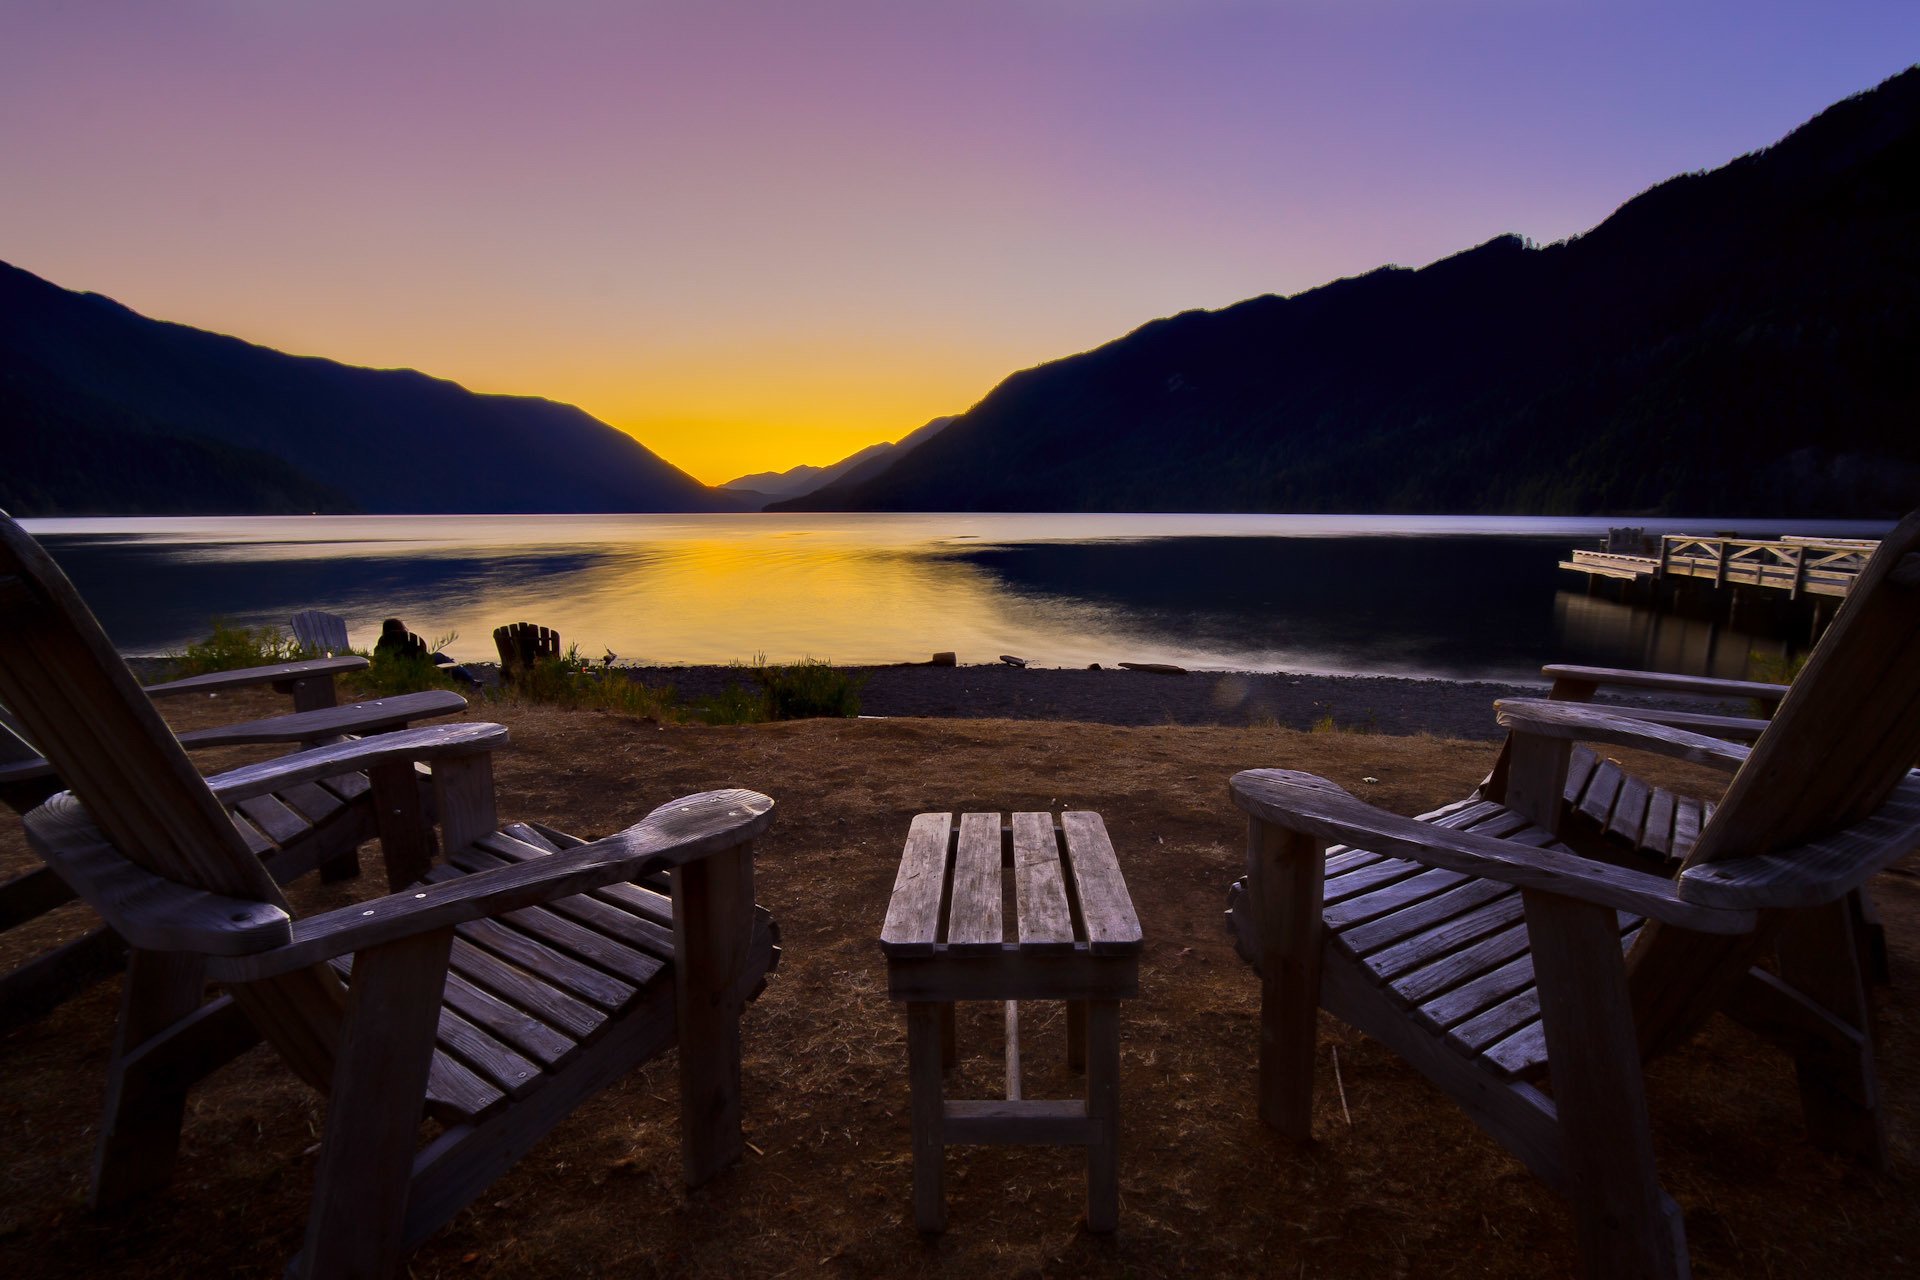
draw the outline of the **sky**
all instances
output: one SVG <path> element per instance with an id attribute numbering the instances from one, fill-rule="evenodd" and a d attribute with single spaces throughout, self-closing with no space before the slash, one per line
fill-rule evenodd
<path id="1" fill-rule="evenodd" d="M 417 368 L 476 389 L 577 403 L 704 481 L 834 459 L 974 404 L 1009 372 L 1101 344 L 1163 314 L 1302 289 L 1392 263 L 1415 267 L 1510 231 L 1547 243 L 1584 231 L 1654 182 L 1768 145 L 1815 113 L 1920 59 L 1918 0 L 349 0 L 0 0 L 0 258 L 66 287 L 104 293 L 146 314 L 361 365 Z"/>

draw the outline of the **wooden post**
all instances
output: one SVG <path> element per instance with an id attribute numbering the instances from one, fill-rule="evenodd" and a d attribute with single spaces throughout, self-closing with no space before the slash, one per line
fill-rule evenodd
<path id="1" fill-rule="evenodd" d="M 305 1277 L 386 1276 L 399 1274 L 408 1191 L 437 1031 L 453 930 L 446 928 L 371 948 L 356 955 L 329 1100 L 303 1261 Z"/>
<path id="2" fill-rule="evenodd" d="M 187 1083 L 156 1080 L 126 1066 L 127 1058 L 144 1043 L 199 1009 L 205 994 L 205 959 L 197 954 L 132 951 L 110 1061 L 103 1127 L 96 1146 L 90 1204 L 95 1209 L 110 1209 L 165 1184 L 171 1176 L 184 1117 Z"/>
<path id="3" fill-rule="evenodd" d="M 498 825 L 490 754 L 443 759 L 433 764 L 433 778 L 443 847 L 449 854 L 467 847 L 477 840 L 494 833 Z"/>
<path id="4" fill-rule="evenodd" d="M 1110 1233 L 1117 1228 L 1119 1200 L 1118 1190 L 1119 1098 L 1119 1061 L 1118 1000 L 1086 1001 L 1087 1041 L 1087 1226 L 1092 1233 Z"/>
<path id="5" fill-rule="evenodd" d="M 1683 1220 L 1677 1205 L 1660 1189 L 1655 1172 L 1641 1065 L 1615 910 L 1538 890 L 1525 889 L 1522 895 L 1547 1047 L 1552 1090 L 1568 1175 L 1568 1195 L 1575 1213 L 1582 1272 L 1589 1277 L 1684 1277 L 1688 1272 Z"/>
<path id="6" fill-rule="evenodd" d="M 1262 987 L 1258 1093 L 1260 1115 L 1265 1123 L 1298 1140 L 1311 1138 L 1312 1089 L 1318 1016 L 1323 923 L 1324 849 L 1316 839 L 1252 818 L 1249 823 L 1249 892 L 1259 926 Z M 1099 1052 L 1089 1007 L 1088 1040 L 1089 1091 Z"/>
<path id="7" fill-rule="evenodd" d="M 1777 943 L 1781 980 L 1860 1035 L 1855 1045 L 1808 1042 L 1795 1054 L 1796 1073 L 1809 1135 L 1817 1145 L 1852 1156 L 1877 1169 L 1885 1169 L 1889 1153 L 1876 1094 L 1871 1013 L 1859 963 L 1862 950 L 1856 928 L 1855 909 L 1850 896 L 1821 906 L 1792 912 L 1784 920 Z"/>
<path id="8" fill-rule="evenodd" d="M 1515 732 L 1509 735 L 1510 761 L 1504 800 L 1506 806 L 1549 831 L 1558 831 L 1572 746 L 1571 742 Z"/>
<path id="9" fill-rule="evenodd" d="M 754 904 L 752 846 L 748 843 L 689 862 L 671 872 L 676 960 L 674 966 L 679 1054 L 683 1176 L 689 1189 L 704 1184 L 736 1161 L 745 1147 L 741 1123 L 741 981 L 750 961 Z"/>
<path id="10" fill-rule="evenodd" d="M 943 1172 L 945 1136 L 942 1086 L 939 1003 L 911 1001 L 907 1003 L 913 1170 L 913 1202 L 916 1227 L 923 1232 L 942 1232 L 946 1226 Z"/>
<path id="11" fill-rule="evenodd" d="M 431 868 L 435 855 L 434 834 L 421 799 L 419 778 L 411 760 L 396 760 L 378 764 L 369 770 L 376 821 L 390 891 L 397 891 L 420 880 Z"/>

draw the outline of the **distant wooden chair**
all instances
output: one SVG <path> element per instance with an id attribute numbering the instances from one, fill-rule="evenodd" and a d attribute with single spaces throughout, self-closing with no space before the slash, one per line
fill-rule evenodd
<path id="1" fill-rule="evenodd" d="M 544 659 L 557 659 L 560 655 L 560 637 L 558 632 L 526 621 L 495 628 L 493 635 L 499 657 L 502 680 L 510 683 Z"/>
<path id="2" fill-rule="evenodd" d="M 378 732 L 464 711 L 466 700 L 449 691 L 428 691 L 343 707 L 335 706 L 334 675 L 367 666 L 365 658 L 344 657 L 221 672 L 143 687 L 148 698 L 227 692 L 266 684 L 289 694 L 301 709 L 293 714 L 194 731 L 181 735 L 182 744 L 194 748 L 266 744 L 314 746 L 352 734 Z M 231 806 L 230 815 L 243 841 L 282 883 L 319 868 L 323 879 L 337 882 L 359 874 L 357 848 L 376 834 L 370 790 L 365 774 L 353 773 L 338 778 L 294 784 Z M 0 1032 L 40 1016 L 121 966 L 126 944 L 104 924 L 38 954 L 0 977 Z M 0 707 L 0 801 L 23 814 L 66 786 L 54 766 L 43 757 L 5 707 Z M 0 931 L 12 930 L 74 900 L 76 894 L 48 868 L 41 867 L 0 882 Z"/>
<path id="3" fill-rule="evenodd" d="M 690 1185 L 708 1180 L 741 1153 L 739 1015 L 778 955 L 768 918 L 753 905 L 752 841 L 771 824 L 773 802 L 753 792 L 720 790 L 667 803 L 627 831 L 587 844 L 537 826 L 496 825 L 489 752 L 507 740 L 501 725 L 461 724 L 359 738 L 201 779 L 59 569 L 15 523 L 0 516 L 0 695 L 73 787 L 26 816 L 29 842 L 133 947 L 96 1164 L 94 1203 L 118 1203 L 167 1179 L 179 1141 L 187 1084 L 259 1035 L 329 1100 L 306 1246 L 291 1273 L 311 1277 L 395 1275 L 405 1250 L 447 1221 L 588 1096 L 678 1041 L 683 1176 Z M 364 769 L 372 782 L 391 894 L 298 920 L 224 808 L 283 788 Z M 423 815 L 414 762 L 430 761 L 440 817 L 438 837 Z M 421 1120 L 430 1114 L 442 1128 L 417 1152 Z M 220 982 L 226 993 L 206 1003 L 206 982 Z"/>
<path id="4" fill-rule="evenodd" d="M 318 610 L 308 610 L 292 614 L 290 623 L 296 641 L 304 651 L 316 656 L 344 655 L 351 652 L 345 619 L 338 615 Z"/>
<path id="5" fill-rule="evenodd" d="M 1676 1276 L 1688 1272 L 1682 1217 L 1656 1179 L 1640 1061 L 1680 1043 L 1713 1011 L 1724 1010 L 1792 1053 L 1813 1140 L 1878 1165 L 1886 1159 L 1868 1001 L 1855 931 L 1860 887 L 1920 838 L 1920 631 L 1920 512 L 1884 540 L 1808 664 L 1752 747 L 1567 701 L 1517 700 L 1497 704 L 1513 745 L 1505 770 L 1478 796 L 1413 820 L 1382 812 L 1312 775 L 1262 769 L 1235 775 L 1230 792 L 1250 818 L 1249 875 L 1230 896 L 1230 921 L 1262 977 L 1260 1109 L 1265 1122 L 1294 1137 L 1309 1137 L 1317 1007 L 1322 1007 L 1394 1050 L 1459 1102 L 1471 1118 L 1571 1202 L 1586 1274 Z M 1727 792 L 1674 875 L 1662 876 L 1580 856 L 1564 843 L 1566 777 L 1575 740 L 1631 746 L 1733 771 Z"/>

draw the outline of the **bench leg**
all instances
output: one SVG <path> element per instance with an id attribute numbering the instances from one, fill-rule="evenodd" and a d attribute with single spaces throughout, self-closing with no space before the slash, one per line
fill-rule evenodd
<path id="1" fill-rule="evenodd" d="M 922 1232 L 941 1232 L 946 1226 L 943 1171 L 944 1153 L 944 1107 L 942 1093 L 942 1009 L 951 1017 L 952 1004 L 912 1001 L 907 1004 L 913 1162 L 913 1195 L 915 1224 Z"/>
<path id="2" fill-rule="evenodd" d="M 1083 1072 L 1086 1067 L 1087 1006 L 1084 1000 L 1067 1001 L 1067 1063 L 1070 1070 Z"/>
<path id="3" fill-rule="evenodd" d="M 1119 1069 L 1118 1001 L 1094 1000 L 1085 1002 L 1086 1029 L 1087 1101 L 1089 1136 L 1086 1151 L 1088 1188 L 1087 1217 L 1089 1231 L 1108 1234 L 1117 1228 L 1118 1215 Z"/>

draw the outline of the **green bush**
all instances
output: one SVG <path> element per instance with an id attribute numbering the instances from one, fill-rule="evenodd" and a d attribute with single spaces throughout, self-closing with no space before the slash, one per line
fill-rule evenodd
<path id="1" fill-rule="evenodd" d="M 799 663 L 788 666 L 761 666 L 755 671 L 764 690 L 767 718 L 775 721 L 815 717 L 851 717 L 859 715 L 859 692 L 865 682 L 865 677 L 856 679 L 822 659 L 804 658 Z"/>
<path id="2" fill-rule="evenodd" d="M 276 627 L 268 626 L 253 628 L 231 626 L 215 618 L 212 633 L 207 639 L 189 645 L 183 653 L 170 656 L 173 679 L 236 669 L 296 661 L 306 656 L 296 641 Z"/>
<path id="3" fill-rule="evenodd" d="M 693 715 L 707 725 L 727 725 L 759 723 L 768 719 L 765 695 L 755 693 L 738 684 L 730 684 L 718 694 L 698 700 L 693 707 Z"/>
<path id="4" fill-rule="evenodd" d="M 578 644 L 572 644 L 564 655 L 539 658 L 532 667 L 519 672 L 506 692 L 526 701 L 575 709 L 605 710 L 644 718 L 667 719 L 674 714 L 675 696 L 672 687 L 652 688 L 616 670 L 595 670 L 590 662 L 580 656 Z"/>

